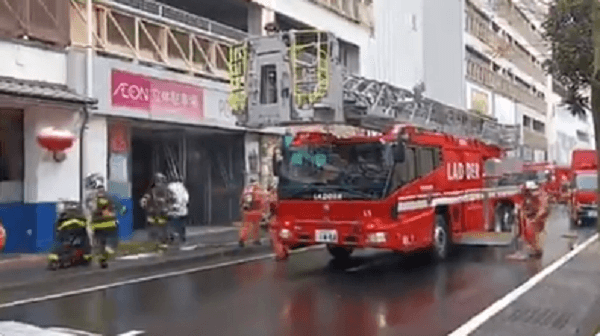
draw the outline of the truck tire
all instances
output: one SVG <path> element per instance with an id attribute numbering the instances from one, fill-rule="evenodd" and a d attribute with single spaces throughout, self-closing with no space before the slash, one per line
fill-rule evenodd
<path id="1" fill-rule="evenodd" d="M 451 245 L 448 227 L 446 220 L 443 214 L 436 214 L 435 219 L 435 223 L 434 227 L 433 238 L 432 255 L 435 261 L 444 261 L 448 256 Z"/>
<path id="2" fill-rule="evenodd" d="M 353 252 L 353 248 L 341 247 L 337 246 L 327 245 L 327 249 L 331 256 L 335 259 L 341 260 L 348 259 L 352 253 Z"/>

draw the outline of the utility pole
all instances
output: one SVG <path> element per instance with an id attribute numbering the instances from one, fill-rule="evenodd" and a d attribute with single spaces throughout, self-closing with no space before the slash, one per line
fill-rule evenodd
<path id="1" fill-rule="evenodd" d="M 592 119 L 594 124 L 596 145 L 596 151 L 600 150 L 599 142 L 600 138 L 600 0 L 593 0 L 592 21 L 593 22 L 592 29 L 592 35 L 594 46 L 594 74 L 591 83 L 591 92 Z M 598 186 L 600 186 L 600 174 L 598 174 Z M 597 229 L 600 233 L 600 225 L 598 225 Z M 600 207 L 600 199 L 598 203 Z"/>

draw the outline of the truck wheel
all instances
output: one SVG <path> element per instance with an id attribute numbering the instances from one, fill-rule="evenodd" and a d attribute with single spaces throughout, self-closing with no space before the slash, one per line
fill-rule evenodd
<path id="1" fill-rule="evenodd" d="M 330 254 L 335 258 L 333 259 L 341 259 L 341 260 L 349 258 L 353 251 L 353 249 L 351 248 L 342 247 L 338 247 L 330 245 L 327 245 L 327 249 Z"/>
<path id="2" fill-rule="evenodd" d="M 435 218 L 435 222 L 433 238 L 433 245 L 432 252 L 433 256 L 436 261 L 442 261 L 446 259 L 449 253 L 450 245 L 450 238 L 448 228 L 445 217 L 441 214 L 437 214 Z"/>
<path id="3" fill-rule="evenodd" d="M 514 208 L 510 205 L 502 205 L 498 210 L 498 215 L 499 225 L 502 232 L 512 232 L 515 225 Z"/>

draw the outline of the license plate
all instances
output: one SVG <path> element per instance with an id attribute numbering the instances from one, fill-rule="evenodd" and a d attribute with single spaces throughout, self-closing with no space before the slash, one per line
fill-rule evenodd
<path id="1" fill-rule="evenodd" d="M 588 216 L 591 217 L 598 217 L 598 211 L 596 210 L 590 210 L 592 211 L 588 211 Z"/>
<path id="2" fill-rule="evenodd" d="M 319 243 L 337 243 L 338 241 L 338 235 L 336 230 L 316 230 L 315 233 L 315 241 Z"/>

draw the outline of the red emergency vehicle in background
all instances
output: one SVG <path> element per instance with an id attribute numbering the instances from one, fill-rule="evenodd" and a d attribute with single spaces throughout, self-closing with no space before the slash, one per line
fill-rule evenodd
<path id="1" fill-rule="evenodd" d="M 567 203 L 569 195 L 567 186 L 570 181 L 570 167 L 565 167 L 547 163 L 525 163 L 523 167 L 524 174 L 526 179 L 535 182 L 549 194 L 553 203 Z"/>
<path id="2" fill-rule="evenodd" d="M 326 244 L 329 252 L 335 257 L 348 257 L 354 249 L 377 248 L 403 252 L 431 249 L 436 259 L 445 259 L 452 244 L 509 244 L 516 235 L 517 210 L 522 201 L 519 181 L 485 179 L 484 166 L 492 167 L 505 155 L 501 148 L 475 140 L 420 129 L 407 125 L 400 125 L 379 136 L 357 136 L 342 138 L 326 133 L 298 133 L 282 151 L 282 158 L 275 170 L 279 178 L 275 225 L 283 244 L 291 248 L 301 245 Z"/>
<path id="3" fill-rule="evenodd" d="M 571 223 L 578 226 L 583 224 L 584 220 L 591 220 L 596 221 L 598 216 L 597 201 L 597 191 L 598 187 L 597 178 L 597 166 L 598 162 L 596 150 L 574 150 L 572 154 L 571 167 L 572 176 L 571 183 L 570 207 Z"/>

